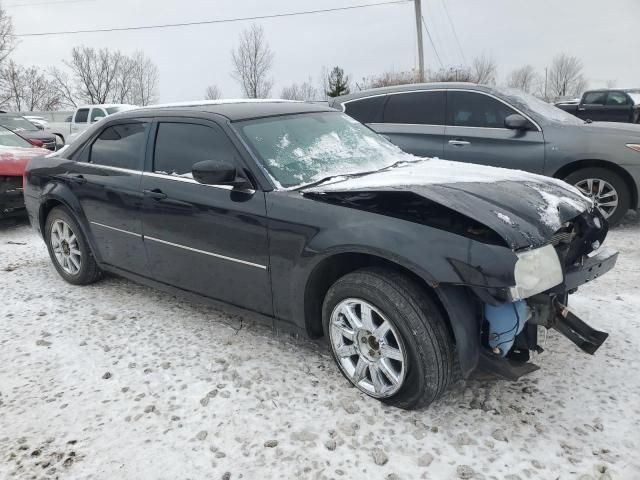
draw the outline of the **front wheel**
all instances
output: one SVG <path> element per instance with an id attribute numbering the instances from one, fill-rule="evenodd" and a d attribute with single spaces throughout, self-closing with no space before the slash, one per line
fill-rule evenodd
<path id="1" fill-rule="evenodd" d="M 594 205 L 612 226 L 618 223 L 629 209 L 631 204 L 631 195 L 629 187 L 623 178 L 616 172 L 606 168 L 598 167 L 580 169 L 571 173 L 564 180 L 579 189 L 582 193 L 593 201 Z"/>
<path id="2" fill-rule="evenodd" d="M 352 272 L 339 279 L 328 291 L 323 306 L 323 322 L 325 334 L 329 341 L 334 359 L 343 375 L 359 390 L 388 404 L 406 409 L 423 408 L 442 395 L 451 381 L 453 364 L 453 346 L 441 311 L 422 288 L 406 276 L 392 270 L 369 268 Z"/>

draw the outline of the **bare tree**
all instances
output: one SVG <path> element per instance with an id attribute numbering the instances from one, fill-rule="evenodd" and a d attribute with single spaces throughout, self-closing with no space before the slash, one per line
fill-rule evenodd
<path id="1" fill-rule="evenodd" d="M 329 74 L 329 70 L 328 67 L 324 66 L 321 68 L 320 77 L 320 83 L 322 100 L 328 100 L 328 96 L 327 92 L 329 88 L 328 81 Z"/>
<path id="2" fill-rule="evenodd" d="M 554 58 L 548 77 L 548 85 L 550 96 L 555 97 L 576 96 L 582 93 L 587 87 L 587 82 L 583 72 L 583 66 L 581 60 L 576 57 L 562 53 Z"/>
<path id="3" fill-rule="evenodd" d="M 217 100 L 221 98 L 221 92 L 217 85 L 210 85 L 206 87 L 205 96 L 205 100 Z"/>
<path id="4" fill-rule="evenodd" d="M 13 110 L 18 111 L 50 110 L 60 106 L 60 99 L 47 76 L 45 72 L 36 67 L 30 67 L 26 68 L 10 60 L 5 67 L 0 70 L 0 99 L 3 105 Z"/>
<path id="5" fill-rule="evenodd" d="M 232 75 L 241 85 L 245 96 L 249 98 L 265 98 L 269 96 L 274 81 L 267 76 L 272 67 L 274 55 L 269 46 L 265 38 L 264 31 L 259 25 L 252 24 L 249 30 L 245 29 L 241 34 L 239 40 L 239 44 L 236 49 L 232 50 L 232 59 L 234 67 Z"/>
<path id="6" fill-rule="evenodd" d="M 311 79 L 307 81 L 300 84 L 295 83 L 289 86 L 283 88 L 280 96 L 283 99 L 306 101 L 317 100 L 317 90 L 312 84 Z"/>
<path id="7" fill-rule="evenodd" d="M 1 65 L 15 47 L 15 38 L 13 34 L 13 25 L 11 15 L 10 17 L 0 4 L 0 63 Z"/>
<path id="8" fill-rule="evenodd" d="M 76 96 L 82 101 L 92 104 L 101 104 L 106 103 L 113 98 L 118 82 L 118 78 L 123 57 L 119 52 L 112 52 L 106 48 L 98 50 L 85 46 L 73 48 L 71 61 L 65 63 L 70 69 L 76 80 Z"/>
<path id="9" fill-rule="evenodd" d="M 494 85 L 496 83 L 497 69 L 496 61 L 491 57 L 484 54 L 473 59 L 471 66 L 471 81 L 478 84 Z"/>
<path id="10" fill-rule="evenodd" d="M 115 81 L 112 88 L 111 99 L 114 103 L 130 103 L 133 95 L 133 80 L 134 78 L 136 65 L 132 58 L 127 57 L 117 52 L 118 60 L 118 67 L 115 76 Z"/>
<path id="11" fill-rule="evenodd" d="M 471 71 L 467 68 L 461 67 L 452 67 L 447 69 L 444 68 L 434 72 L 428 72 L 427 77 L 428 81 L 433 82 L 473 82 Z"/>
<path id="12" fill-rule="evenodd" d="M 612 89 L 616 87 L 617 81 L 618 80 L 612 79 L 608 79 L 605 84 L 607 89 Z"/>
<path id="13" fill-rule="evenodd" d="M 54 67 L 49 70 L 50 83 L 52 90 L 58 97 L 61 105 L 68 106 L 74 108 L 78 107 L 78 103 L 73 83 L 66 71 Z"/>
<path id="14" fill-rule="evenodd" d="M 507 86 L 513 88 L 519 89 L 527 93 L 531 93 L 536 88 L 540 78 L 538 74 L 535 71 L 534 67 L 530 65 L 526 65 L 511 72 L 507 79 Z"/>
<path id="15" fill-rule="evenodd" d="M 159 72 L 158 68 L 151 59 L 146 56 L 142 51 L 137 51 L 130 60 L 133 73 L 131 83 L 131 94 L 129 98 L 129 103 L 141 106 L 147 106 L 157 101 L 157 94 L 159 79 Z"/>

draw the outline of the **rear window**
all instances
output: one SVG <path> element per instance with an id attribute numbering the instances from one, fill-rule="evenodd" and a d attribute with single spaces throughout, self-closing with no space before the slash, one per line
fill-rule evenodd
<path id="1" fill-rule="evenodd" d="M 609 92 L 607 98 L 607 105 L 619 106 L 623 105 L 627 105 L 630 103 L 627 95 L 623 92 Z"/>
<path id="2" fill-rule="evenodd" d="M 351 101 L 345 104 L 345 113 L 362 123 L 382 123 L 382 111 L 387 97 L 383 95 L 383 96 L 370 97 Z"/>
<path id="3" fill-rule="evenodd" d="M 75 123 L 86 123 L 88 118 L 89 110 L 90 109 L 80 109 L 76 112 L 75 117 Z"/>
<path id="4" fill-rule="evenodd" d="M 148 128 L 150 124 L 141 122 L 139 123 L 123 124 L 111 126 L 105 129 L 95 141 L 91 147 L 89 161 L 94 164 L 128 169 L 137 170 L 142 170 Z"/>
<path id="5" fill-rule="evenodd" d="M 583 103 L 591 105 L 604 105 L 606 101 L 607 96 L 607 92 L 589 92 L 584 95 Z"/>
<path id="6" fill-rule="evenodd" d="M 415 124 L 440 125 L 444 125 L 445 121 L 445 103 L 446 93 L 443 91 L 435 91 L 433 92 L 415 92 L 396 94 L 390 95 L 384 110 L 384 123 Z"/>

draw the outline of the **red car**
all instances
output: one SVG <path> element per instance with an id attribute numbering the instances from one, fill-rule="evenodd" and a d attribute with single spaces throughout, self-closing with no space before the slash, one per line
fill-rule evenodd
<path id="1" fill-rule="evenodd" d="M 0 218 L 24 211 L 23 186 L 22 178 L 26 167 L 31 158 L 47 155 L 49 151 L 42 148 L 31 143 L 10 130 L 0 126 Z"/>

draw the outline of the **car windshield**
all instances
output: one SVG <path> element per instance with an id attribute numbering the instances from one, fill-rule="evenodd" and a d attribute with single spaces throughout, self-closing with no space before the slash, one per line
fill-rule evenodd
<path id="1" fill-rule="evenodd" d="M 633 101 L 635 105 L 639 105 L 640 103 L 640 90 L 636 91 L 629 91 L 627 92 Z"/>
<path id="2" fill-rule="evenodd" d="M 547 119 L 568 124 L 581 124 L 585 122 L 567 112 L 532 95 L 516 89 L 506 88 L 498 88 L 498 92 L 502 94 L 506 99 L 512 102 L 517 106 L 521 106 Z"/>
<path id="3" fill-rule="evenodd" d="M 405 153 L 385 139 L 345 114 L 337 112 L 319 112 L 266 118 L 240 122 L 239 130 L 262 164 L 279 187 L 289 188 L 312 183 L 327 177 L 376 171 L 390 166 L 399 161 L 415 161 L 416 157 Z"/>
<path id="4" fill-rule="evenodd" d="M 7 147 L 16 147 L 31 148 L 34 146 L 21 137 L 10 130 L 4 127 L 0 127 L 0 146 Z"/>
<path id="5" fill-rule="evenodd" d="M 39 129 L 33 124 L 27 120 L 23 117 L 19 116 L 0 116 L 0 125 L 10 129 L 14 131 L 38 131 Z"/>

